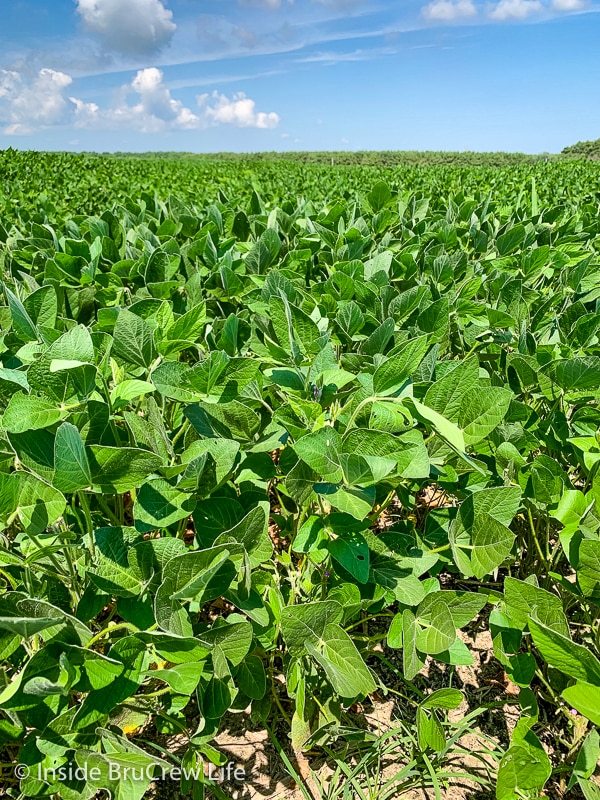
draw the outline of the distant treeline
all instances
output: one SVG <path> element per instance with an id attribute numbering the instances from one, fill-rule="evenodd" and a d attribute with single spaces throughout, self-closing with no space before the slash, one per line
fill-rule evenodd
<path id="1" fill-rule="evenodd" d="M 426 167 L 437 166 L 474 167 L 506 167 L 552 161 L 579 160 L 600 160 L 600 139 L 594 141 L 582 142 L 567 147 L 559 154 L 544 153 L 538 154 L 509 153 L 505 152 L 399 151 L 297 151 L 242 153 L 230 152 L 208 153 L 178 152 L 107 152 L 103 153 L 89 152 L 78 154 L 85 157 L 98 157 L 123 160 L 128 159 L 163 161 L 180 161 L 264 163 L 276 163 L 281 162 L 317 165 L 387 167 L 402 166 Z"/>
<path id="2" fill-rule="evenodd" d="M 282 152 L 238 153 L 229 152 L 213 153 L 158 152 L 138 153 L 104 153 L 103 156 L 118 158 L 187 159 L 225 161 L 262 162 L 290 162 L 312 164 L 332 164 L 337 165 L 387 167 L 399 165 L 430 166 L 444 165 L 463 166 L 495 166 L 502 167 L 517 164 L 533 163 L 558 159 L 557 155 L 547 154 L 531 155 L 519 153 L 505 153 L 422 151 L 341 151 L 331 152 L 288 151 Z"/>
<path id="3" fill-rule="evenodd" d="M 580 142 L 574 145 L 565 148 L 562 152 L 563 155 L 573 158 L 580 158 L 594 160 L 600 160 L 600 139 L 595 140 Z"/>

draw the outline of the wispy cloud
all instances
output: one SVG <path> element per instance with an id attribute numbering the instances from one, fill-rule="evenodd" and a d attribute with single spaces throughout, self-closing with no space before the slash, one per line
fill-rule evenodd
<path id="1" fill-rule="evenodd" d="M 156 53 L 170 43 L 177 29 L 173 19 L 173 13 L 164 6 L 161 0 L 101 0 L 76 0 L 78 12 L 87 31 L 97 37 L 102 47 L 109 51 L 131 56 L 146 56 Z"/>
<path id="2" fill-rule="evenodd" d="M 378 58 L 393 55 L 397 53 L 397 49 L 390 47 L 382 48 L 359 49 L 349 52 L 334 52 L 336 51 L 314 53 L 300 58 L 295 59 L 295 63 L 321 63 L 325 65 L 334 65 L 340 63 L 369 61 Z"/>

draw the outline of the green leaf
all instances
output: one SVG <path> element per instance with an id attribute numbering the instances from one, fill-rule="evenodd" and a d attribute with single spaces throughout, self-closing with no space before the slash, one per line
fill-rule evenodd
<path id="1" fill-rule="evenodd" d="M 281 617 L 282 632 L 290 654 L 295 658 L 307 652 L 307 641 L 316 647 L 322 639 L 327 625 L 339 622 L 342 617 L 342 608 L 340 604 L 334 601 L 321 601 L 292 606 L 284 607 Z"/>
<path id="2" fill-rule="evenodd" d="M 568 622 L 563 611 L 562 602 L 558 596 L 550 592 L 525 581 L 521 581 L 507 576 L 504 583 L 504 593 L 507 612 L 510 618 L 524 630 L 528 625 L 530 619 L 533 615 L 536 620 L 566 637 L 570 637 Z"/>
<path id="3" fill-rule="evenodd" d="M 54 454 L 55 470 L 53 483 L 61 492 L 70 493 L 90 487 L 92 483 L 92 476 L 83 440 L 77 427 L 65 421 L 57 430 L 54 445 Z"/>
<path id="4" fill-rule="evenodd" d="M 590 391 L 597 395 L 600 385 L 600 356 L 587 356 L 582 358 L 560 359 L 551 361 L 542 368 L 542 372 L 546 375 L 561 388 L 566 391 Z"/>
<path id="5" fill-rule="evenodd" d="M 518 800 L 524 796 L 530 791 L 542 789 L 551 773 L 552 769 L 548 757 L 541 748 L 528 747 L 525 743 L 517 745 L 513 744 L 502 758 L 499 769 L 496 791 L 496 800 Z"/>
<path id="6" fill-rule="evenodd" d="M 26 530 L 35 535 L 40 534 L 63 515 L 66 507 L 66 501 L 61 492 L 32 475 L 21 473 L 19 477 L 20 482 L 18 504 L 18 513 L 22 523 Z"/>
<path id="7" fill-rule="evenodd" d="M 25 639 L 29 639 L 33 636 L 51 627 L 56 627 L 56 619 L 39 617 L 40 618 L 14 617 L 0 617 L 0 629 L 14 633 Z"/>
<path id="8" fill-rule="evenodd" d="M 325 498 L 331 505 L 340 511 L 349 514 L 359 520 L 363 520 L 371 511 L 376 499 L 376 492 L 375 487 L 366 487 L 368 488 L 339 486 L 329 483 L 319 483 L 314 485 L 314 491 Z"/>
<path id="9" fill-rule="evenodd" d="M 110 394 L 110 398 L 113 409 L 116 411 L 126 407 L 132 400 L 155 391 L 155 386 L 147 381 L 135 380 L 125 380 L 113 388 Z"/>
<path id="10" fill-rule="evenodd" d="M 366 584 L 369 579 L 370 560 L 369 549 L 366 541 L 363 536 L 358 533 L 347 533 L 332 540 L 327 543 L 327 548 L 333 558 L 361 584 Z"/>
<path id="11" fill-rule="evenodd" d="M 479 443 L 503 421 L 506 415 L 513 396 L 511 390 L 495 387 L 479 387 L 470 390 L 462 399 L 459 415 L 459 425 L 463 432 L 466 445 L 473 445 Z"/>
<path id="12" fill-rule="evenodd" d="M 237 525 L 226 531 L 216 540 L 215 544 L 222 542 L 233 541 L 243 546 L 248 553 L 251 567 L 254 568 L 269 560 L 273 552 L 273 545 L 268 532 L 268 522 L 270 511 L 269 503 L 265 501 L 257 504 Z"/>
<path id="13" fill-rule="evenodd" d="M 88 569 L 88 574 L 91 579 L 102 591 L 121 597 L 137 597 L 142 593 L 145 584 L 143 574 L 136 562 L 135 551 L 130 547 L 128 539 L 133 530 L 122 527 L 104 527 L 94 531 L 94 537 L 99 555 L 97 565 L 92 569 Z"/>
<path id="14" fill-rule="evenodd" d="M 239 620 L 239 615 L 232 615 L 226 625 L 213 626 L 210 630 L 202 632 L 198 638 L 204 643 L 208 644 L 211 648 L 216 649 L 235 667 L 241 663 L 248 653 L 252 644 L 253 630 L 251 623 L 245 620 L 241 621 L 233 621 L 234 617 Z"/>
<path id="15" fill-rule="evenodd" d="M 456 362 L 456 366 L 433 384 L 428 389 L 423 402 L 427 406 L 452 422 L 458 422 L 460 410 L 464 397 L 477 386 L 479 377 L 479 364 L 477 358 L 473 357 L 463 362 Z"/>
<path id="16" fill-rule="evenodd" d="M 125 361 L 148 369 L 156 358 L 156 351 L 154 331 L 145 320 L 126 309 L 121 309 L 114 328 L 112 350 L 113 354 L 118 356 Z"/>
<path id="17" fill-rule="evenodd" d="M 600 755 L 600 735 L 596 729 L 591 729 L 579 751 L 577 759 L 573 769 L 573 773 L 569 782 L 568 789 L 572 788 L 578 780 L 584 780 L 592 776 L 595 771 Z"/>
<path id="18" fill-rule="evenodd" d="M 164 528 L 190 516 L 194 510 L 196 503 L 194 496 L 183 492 L 173 487 L 165 479 L 155 479 L 143 484 L 139 490 L 134 508 L 134 516 L 137 529 L 145 532 L 149 529 Z"/>
<path id="19" fill-rule="evenodd" d="M 436 432 L 455 449 L 460 453 L 464 453 L 465 449 L 465 439 L 462 431 L 454 424 L 437 412 L 428 407 L 412 397 L 411 401 L 419 415 L 432 424 Z"/>
<path id="20" fill-rule="evenodd" d="M 373 376 L 373 383 L 374 391 L 377 396 L 385 396 L 395 394 L 416 370 L 421 362 L 427 350 L 429 342 L 429 336 L 421 336 L 403 343 L 398 352 L 378 367 Z"/>
<path id="21" fill-rule="evenodd" d="M 389 203 L 392 198 L 391 190 L 385 181 L 378 181 L 367 195 L 367 198 L 372 209 L 376 213 L 380 211 Z"/>
<path id="22" fill-rule="evenodd" d="M 53 402 L 44 398 L 19 393 L 12 396 L 2 418 L 2 425 L 8 432 L 17 434 L 49 427 L 64 418 L 67 413 Z"/>
<path id="23" fill-rule="evenodd" d="M 435 715 L 427 715 L 421 705 L 417 710 L 417 733 L 420 750 L 424 751 L 430 746 L 435 752 L 442 752 L 446 745 L 446 741 L 441 724 Z"/>
<path id="24" fill-rule="evenodd" d="M 154 606 L 157 623 L 164 631 L 181 636 L 191 636 L 193 631 L 187 613 L 180 604 L 179 599 L 192 599 L 196 602 L 202 604 L 225 594 L 236 575 L 236 568 L 230 557 L 236 546 L 232 545 L 226 549 L 222 546 L 200 551 L 189 552 L 171 559 L 164 568 L 164 579 L 156 594 Z"/>
<path id="25" fill-rule="evenodd" d="M 367 695 L 376 690 L 376 684 L 369 670 L 348 634 L 335 623 L 328 623 L 323 630 L 322 636 L 316 644 L 312 638 L 307 639 L 305 645 L 307 650 L 323 668 L 336 693 L 345 698 L 352 698 L 363 695 Z"/>
<path id="26" fill-rule="evenodd" d="M 341 440 L 339 434 L 332 428 L 327 426 L 315 432 L 302 437 L 294 444 L 294 450 L 303 461 L 321 477 L 332 483 L 336 483 L 342 480 L 343 474 L 338 456 L 341 449 Z"/>
<path id="27" fill-rule="evenodd" d="M 146 674 L 152 678 L 156 678 L 166 683 L 177 693 L 185 695 L 189 697 L 196 688 L 202 675 L 205 664 L 202 662 L 185 662 L 174 667 L 157 671 L 153 669 Z"/>
<path id="28" fill-rule="evenodd" d="M 520 491 L 512 486 L 496 489 L 487 489 L 476 492 L 464 501 L 456 518 L 451 522 L 449 530 L 449 540 L 457 566 L 466 577 L 473 575 L 480 579 L 501 565 L 511 552 L 516 537 L 507 526 L 518 510 L 520 503 Z"/>
<path id="29" fill-rule="evenodd" d="M 240 688 L 246 695 L 252 699 L 259 700 L 265 696 L 266 690 L 266 676 L 262 660 L 258 656 L 250 655 L 245 658 L 240 665 L 236 674 L 236 679 Z"/>
<path id="30" fill-rule="evenodd" d="M 156 455 L 141 449 L 122 447 L 110 447 L 99 445 L 92 445 L 88 451 L 88 455 L 92 476 L 93 490 L 104 493 L 123 493 L 138 487 L 162 465 L 162 459 Z"/>
<path id="31" fill-rule="evenodd" d="M 38 341 L 38 332 L 36 326 L 18 297 L 4 284 L 3 289 L 7 299 L 12 319 L 13 326 L 16 332 L 27 340 Z"/>
<path id="32" fill-rule="evenodd" d="M 600 725 L 600 685 L 595 685 L 582 681 L 578 681 L 577 683 L 563 691 L 562 696 L 567 703 L 588 719 L 595 725 Z"/>
<path id="33" fill-rule="evenodd" d="M 533 641 L 540 653 L 547 663 L 574 679 L 600 686 L 600 662 L 589 649 L 572 641 L 572 640 L 532 618 L 529 618 L 529 627 Z"/>
<path id="34" fill-rule="evenodd" d="M 456 630 L 454 621 L 447 604 L 441 596 L 433 599 L 426 597 L 419 607 L 416 616 L 419 623 L 422 627 L 416 637 L 416 648 L 422 652 L 433 655 L 447 650 L 456 638 Z"/>
<path id="35" fill-rule="evenodd" d="M 423 709 L 441 709 L 450 710 L 458 708 L 464 700 L 463 693 L 456 689 L 447 688 L 438 690 L 427 696 L 426 700 L 422 701 L 419 706 Z"/>

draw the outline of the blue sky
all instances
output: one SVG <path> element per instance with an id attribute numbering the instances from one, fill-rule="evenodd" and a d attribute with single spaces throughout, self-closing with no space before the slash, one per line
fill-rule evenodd
<path id="1" fill-rule="evenodd" d="M 553 153 L 578 140 L 600 138 L 600 6 L 592 0 L 278 0 L 19 0 L 4 5 L 0 44 L 0 148 L 143 151 L 148 150 L 219 151 L 381 149 L 500 150 Z"/>

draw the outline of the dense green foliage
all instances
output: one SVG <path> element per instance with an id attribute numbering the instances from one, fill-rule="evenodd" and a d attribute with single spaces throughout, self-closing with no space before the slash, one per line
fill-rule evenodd
<path id="1" fill-rule="evenodd" d="M 161 152 L 143 153 L 135 154 L 135 158 L 157 160 L 198 160 L 248 162 L 254 163 L 279 162 L 331 165 L 353 165 L 382 167 L 405 166 L 422 166 L 503 167 L 521 164 L 531 164 L 539 162 L 546 162 L 557 157 L 549 154 L 530 155 L 526 154 L 501 152 L 493 153 L 464 151 L 460 152 L 444 151 L 284 151 L 280 152 L 238 153 L 231 152 L 204 154 Z M 102 154 L 110 158 L 123 158 L 130 160 L 133 155 L 128 153 Z"/>
<path id="2" fill-rule="evenodd" d="M 595 140 L 580 142 L 574 145 L 565 148 L 562 152 L 564 156 L 596 160 L 600 160 L 600 139 Z"/>
<path id="3" fill-rule="evenodd" d="M 0 741 L 8 759 L 30 765 L 32 774 L 13 787 L 15 797 L 91 798 L 102 785 L 122 800 L 142 798 L 149 780 L 110 781 L 111 760 L 141 767 L 169 756 L 140 746 L 132 732 L 149 720 L 159 734 L 187 731 L 186 765 L 219 756 L 210 745 L 227 710 L 249 706 L 257 719 L 288 718 L 294 753 L 349 735 L 345 711 L 354 701 L 393 689 L 411 706 L 417 732 L 410 780 L 429 779 L 447 747 L 444 711 L 460 705 L 462 694 L 450 686 L 432 695 L 419 673 L 427 660 L 451 667 L 473 663 L 462 631 L 475 619 L 493 635 L 493 655 L 519 690 L 520 718 L 496 773 L 498 800 L 534 797 L 560 780 L 597 799 L 591 777 L 599 754 L 600 696 L 600 165 L 544 164 L 506 168 L 333 168 L 278 164 L 126 161 L 11 153 L 0 155 L 2 286 L 0 313 L 0 603 Z M 38 770 L 91 761 L 101 770 L 98 781 L 37 780 Z M 381 622 L 389 648 L 401 650 L 401 669 L 393 687 L 386 685 L 381 668 Z M 421 499 L 433 490 L 445 500 L 423 510 Z M 200 723 L 188 731 L 189 705 L 196 707 Z"/>

